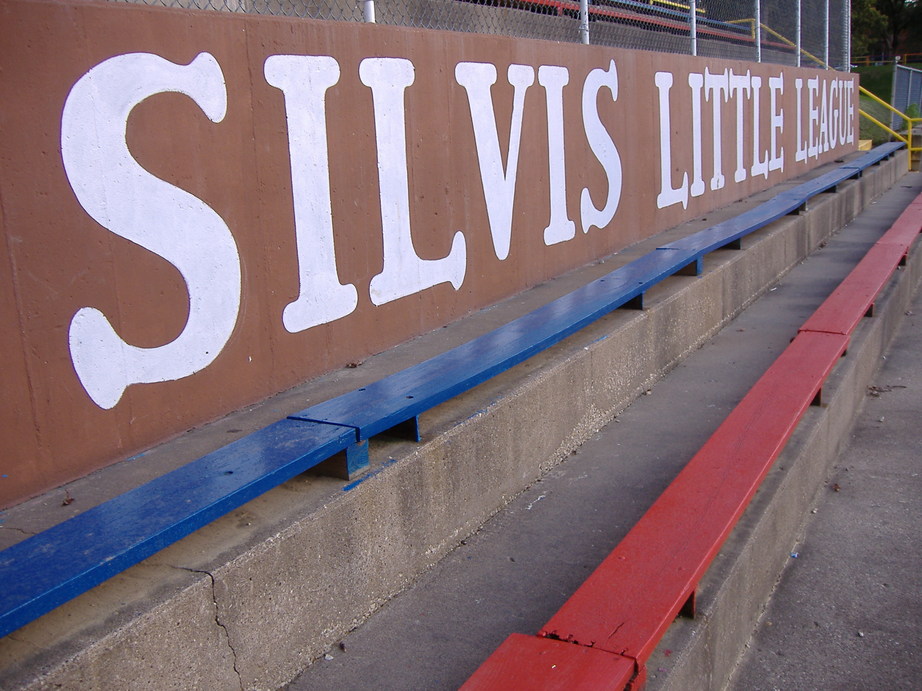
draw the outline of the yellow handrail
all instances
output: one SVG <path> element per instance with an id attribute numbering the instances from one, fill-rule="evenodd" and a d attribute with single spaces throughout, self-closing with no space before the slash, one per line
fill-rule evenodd
<path id="1" fill-rule="evenodd" d="M 764 24 L 761 24 L 762 29 L 792 47 L 796 49 L 797 45 L 779 33 Z M 800 53 L 813 61 L 824 69 L 829 69 L 829 65 L 823 60 L 818 58 L 802 48 L 800 48 Z"/>
<path id="2" fill-rule="evenodd" d="M 649 5 L 659 4 L 684 10 L 689 10 L 691 5 L 670 0 L 647 0 Z M 696 7 L 696 14 L 704 15 L 706 11 L 704 7 Z"/>
<path id="3" fill-rule="evenodd" d="M 754 40 L 755 36 L 755 22 L 754 18 L 749 18 L 745 19 L 731 20 L 726 23 L 733 24 L 750 24 L 751 36 Z"/>
<path id="4" fill-rule="evenodd" d="M 859 92 L 863 95 L 882 105 L 901 118 L 906 124 L 906 136 L 901 135 L 888 126 L 882 123 L 864 110 L 859 109 L 859 114 L 897 139 L 906 144 L 909 154 L 909 166 L 911 171 L 913 160 L 913 153 L 922 152 L 922 146 L 912 147 L 913 127 L 917 124 L 922 123 L 922 118 L 911 118 L 863 87 L 859 86 Z M 760 23 L 761 29 L 797 50 L 797 45 L 779 33 L 764 24 Z M 801 47 L 800 53 L 825 69 L 829 69 L 829 65 Z M 732 20 L 727 23 L 736 24 L 750 24 L 753 38 L 755 37 L 755 28 L 756 24 L 754 18 Z"/>
<path id="5" fill-rule="evenodd" d="M 859 109 L 859 114 L 863 116 L 898 140 L 908 145 L 907 137 L 901 135 L 886 125 L 875 118 L 875 117 L 863 110 Z"/>
<path id="6" fill-rule="evenodd" d="M 865 88 L 859 85 L 859 92 L 864 95 L 872 99 L 872 100 L 885 107 L 908 123 L 914 120 L 900 111 Z M 916 118 L 916 120 L 922 120 L 922 118 Z"/>
<path id="7" fill-rule="evenodd" d="M 793 42 L 770 27 L 765 24 L 760 22 L 761 29 L 793 48 L 797 49 L 797 45 Z M 755 18 L 744 18 L 746 19 L 731 20 L 726 23 L 732 24 L 750 24 L 751 30 L 751 36 L 755 38 Z M 800 50 L 801 54 L 807 57 L 825 69 L 829 69 L 828 64 L 823 61 L 802 48 Z"/>
<path id="8" fill-rule="evenodd" d="M 865 66 L 870 66 L 872 62 L 886 64 L 896 62 L 895 58 L 890 57 L 872 60 L 872 56 L 861 56 L 852 58 L 853 64 L 861 64 Z M 922 52 L 916 52 L 914 53 L 907 53 L 900 56 L 900 63 L 905 64 L 922 61 Z"/>
<path id="9" fill-rule="evenodd" d="M 859 109 L 859 114 L 888 133 L 897 140 L 905 143 L 909 152 L 909 166 L 912 171 L 913 153 L 918 152 L 922 152 L 922 146 L 913 147 L 913 129 L 916 124 L 922 123 L 922 117 L 914 118 L 908 116 L 863 87 L 859 86 L 859 93 L 869 98 L 875 102 L 883 106 L 903 120 L 906 125 L 906 132 L 905 136 L 900 134 L 881 122 L 871 115 L 863 110 Z"/>

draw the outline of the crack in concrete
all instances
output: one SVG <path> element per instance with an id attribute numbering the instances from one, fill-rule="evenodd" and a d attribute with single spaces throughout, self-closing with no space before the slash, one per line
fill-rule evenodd
<path id="1" fill-rule="evenodd" d="M 211 590 L 212 600 L 214 607 L 214 620 L 216 625 L 220 628 L 224 635 L 224 639 L 231 653 L 233 668 L 240 687 L 241 691 L 245 691 L 241 674 L 238 668 L 238 659 L 236 651 L 232 643 L 229 631 L 226 625 L 221 621 L 220 614 L 220 606 L 217 597 L 215 579 L 212 573 L 206 570 L 175 566 L 173 568 L 193 573 L 207 575 L 211 584 Z"/>
<path id="2" fill-rule="evenodd" d="M 10 526 L 0 525 L 0 531 L 11 531 L 15 532 L 20 533 L 28 537 L 38 534 L 37 532 L 29 531 L 21 528 Z"/>
<path id="3" fill-rule="evenodd" d="M 30 654 L 34 654 L 41 651 L 41 647 L 33 642 L 18 635 L 18 632 L 8 633 L 4 640 L 16 641 L 15 642 L 26 647 L 30 650 Z"/>

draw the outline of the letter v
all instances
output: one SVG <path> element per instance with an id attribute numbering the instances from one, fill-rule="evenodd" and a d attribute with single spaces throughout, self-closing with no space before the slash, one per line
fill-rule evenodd
<path id="1" fill-rule="evenodd" d="M 508 67 L 508 81 L 514 87 L 513 104 L 506 163 L 502 162 L 491 90 L 491 86 L 496 82 L 497 74 L 494 64 L 462 62 L 456 65 L 455 74 L 456 80 L 467 92 L 484 194 L 495 253 L 500 260 L 505 260 L 509 253 L 517 169 L 522 130 L 525 91 L 534 83 L 534 70 L 531 66 L 513 64 Z"/>

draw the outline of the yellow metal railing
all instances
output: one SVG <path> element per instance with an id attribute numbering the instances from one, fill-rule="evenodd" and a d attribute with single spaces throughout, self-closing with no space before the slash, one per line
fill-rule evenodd
<path id="1" fill-rule="evenodd" d="M 909 165 L 911 171 L 915 153 L 922 153 L 922 146 L 913 146 L 913 128 L 918 124 L 922 124 L 922 117 L 913 118 L 900 111 L 863 87 L 859 86 L 859 92 L 864 96 L 883 106 L 903 120 L 906 126 L 905 134 L 899 133 L 877 119 L 866 111 L 859 109 L 859 114 L 888 133 L 897 140 L 905 143 L 909 152 Z"/>
<path id="2" fill-rule="evenodd" d="M 873 64 L 890 64 L 896 60 L 891 57 L 883 58 L 885 57 L 877 58 L 870 56 L 852 57 L 853 65 L 869 66 Z M 899 62 L 903 64 L 922 62 L 922 52 L 903 54 L 900 58 Z"/>
<path id="3" fill-rule="evenodd" d="M 797 45 L 792 41 L 763 23 L 760 23 L 761 30 L 779 40 L 785 44 L 797 50 Z M 726 23 L 744 25 L 749 24 L 752 38 L 755 39 L 756 35 L 756 23 L 754 18 L 746 18 L 744 19 L 732 20 Z M 815 56 L 802 48 L 801 47 L 800 53 L 820 66 L 825 69 L 829 68 L 825 61 Z"/>
<path id="4" fill-rule="evenodd" d="M 737 24 L 741 25 L 745 24 L 749 24 L 751 28 L 751 34 L 754 39 L 755 35 L 755 20 L 752 18 L 745 18 L 747 19 L 730 20 L 726 23 L 733 24 Z"/>
<path id="5" fill-rule="evenodd" d="M 690 11 L 690 4 L 671 0 L 647 0 L 647 4 L 652 5 L 661 5 L 667 7 L 686 11 Z M 706 11 L 704 7 L 696 7 L 696 14 L 704 15 Z"/>
<path id="6" fill-rule="evenodd" d="M 903 120 L 906 125 L 906 131 L 903 135 L 881 122 L 869 113 L 859 108 L 859 114 L 870 122 L 879 127 L 896 139 L 906 144 L 909 154 L 908 161 L 910 170 L 913 170 L 914 154 L 919 152 L 922 157 L 922 146 L 913 146 L 913 128 L 917 125 L 922 123 L 922 117 L 913 118 L 900 111 L 859 85 L 859 93 L 869 98 L 883 106 Z M 764 24 L 760 24 L 761 29 L 786 44 L 797 49 L 796 44 Z M 813 61 L 822 68 L 831 69 L 825 61 L 800 48 L 800 53 Z M 734 20 L 728 23 L 737 24 L 750 24 L 753 39 L 756 34 L 755 18 Z"/>

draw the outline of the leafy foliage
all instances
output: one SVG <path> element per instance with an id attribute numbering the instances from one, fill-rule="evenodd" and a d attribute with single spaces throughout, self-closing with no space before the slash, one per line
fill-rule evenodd
<path id="1" fill-rule="evenodd" d="M 853 55 L 879 53 L 893 58 L 902 53 L 922 51 L 922 0 L 852 0 L 852 35 Z"/>
<path id="2" fill-rule="evenodd" d="M 852 55 L 866 55 L 876 50 L 885 31 L 887 24 L 886 19 L 877 8 L 874 0 L 852 0 L 851 9 Z"/>

